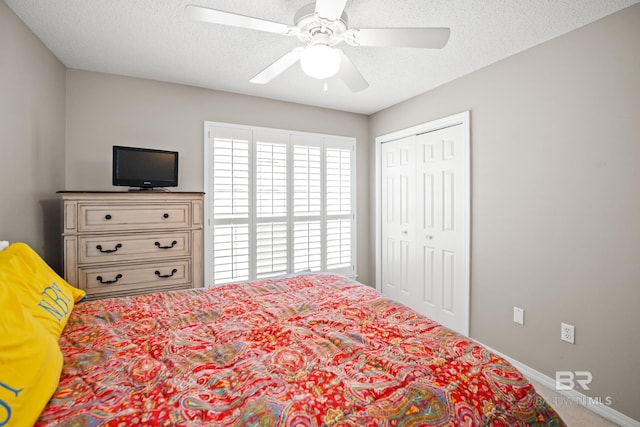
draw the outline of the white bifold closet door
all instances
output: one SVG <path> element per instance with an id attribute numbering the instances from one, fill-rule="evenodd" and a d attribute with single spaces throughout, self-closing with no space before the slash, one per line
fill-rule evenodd
<path id="1" fill-rule="evenodd" d="M 412 136 L 395 141 L 382 144 L 381 216 L 382 222 L 381 238 L 382 244 L 382 285 L 384 294 L 406 305 L 412 306 L 411 299 L 414 292 L 413 278 L 415 267 L 415 230 L 416 226 L 415 173 L 415 146 L 416 136 Z"/>
<path id="2" fill-rule="evenodd" d="M 468 334 L 468 239 L 467 220 L 468 205 L 467 183 L 468 146 L 464 137 L 462 124 L 383 143 L 381 147 L 381 266 L 382 290 L 384 294 L 459 332 Z"/>

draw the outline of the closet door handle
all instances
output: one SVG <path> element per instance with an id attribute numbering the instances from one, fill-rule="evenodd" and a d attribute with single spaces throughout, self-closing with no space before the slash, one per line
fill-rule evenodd
<path id="1" fill-rule="evenodd" d="M 114 248 L 114 249 L 103 249 L 101 245 L 97 245 L 96 248 L 99 252 L 104 253 L 111 253 L 115 252 L 119 249 L 122 248 L 122 244 L 118 243 Z"/>
<path id="2" fill-rule="evenodd" d="M 402 230 L 402 234 L 407 235 L 408 233 L 408 231 L 406 230 Z"/>
<path id="3" fill-rule="evenodd" d="M 175 269 L 172 269 L 171 273 L 166 275 L 161 275 L 159 271 L 157 269 L 154 274 L 160 278 L 169 278 L 173 276 L 178 270 L 174 268 Z"/>
<path id="4" fill-rule="evenodd" d="M 431 240 L 433 239 L 433 236 L 431 235 L 426 235 L 426 239 Z"/>
<path id="5" fill-rule="evenodd" d="M 96 279 L 99 283 L 104 284 L 111 284 L 116 283 L 121 277 L 122 279 L 122 274 L 117 274 L 114 280 L 103 281 L 103 280 L 102 276 L 97 276 Z"/>

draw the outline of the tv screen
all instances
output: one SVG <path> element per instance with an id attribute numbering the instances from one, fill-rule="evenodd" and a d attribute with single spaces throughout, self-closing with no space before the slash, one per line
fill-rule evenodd
<path id="1" fill-rule="evenodd" d="M 174 187 L 178 185 L 178 152 L 153 149 L 118 146 L 113 146 L 113 167 L 112 182 L 114 186 L 122 186 L 137 187 L 144 189 L 159 187 Z"/>

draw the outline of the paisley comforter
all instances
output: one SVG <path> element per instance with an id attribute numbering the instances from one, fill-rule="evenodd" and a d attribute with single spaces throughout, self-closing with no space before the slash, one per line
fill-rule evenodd
<path id="1" fill-rule="evenodd" d="M 565 425 L 522 375 L 506 361 L 468 339 L 350 279 L 334 274 L 310 274 L 229 285 L 212 288 L 162 293 L 78 303 L 60 340 L 65 362 L 58 389 L 35 425 L 76 426 L 114 425 L 149 426 L 412 426 L 459 425 L 470 426 Z"/>

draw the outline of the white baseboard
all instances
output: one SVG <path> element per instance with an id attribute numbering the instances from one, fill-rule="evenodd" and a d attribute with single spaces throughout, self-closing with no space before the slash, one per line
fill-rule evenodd
<path id="1" fill-rule="evenodd" d="M 528 379 L 537 382 L 563 396 L 569 401 L 574 402 L 610 421 L 621 426 L 628 427 L 640 427 L 640 422 L 629 417 L 604 404 L 585 404 L 590 401 L 587 396 L 575 390 L 556 390 L 556 381 L 550 377 L 510 357 L 488 346 L 476 341 L 492 352 L 504 358 L 517 368 Z"/>

